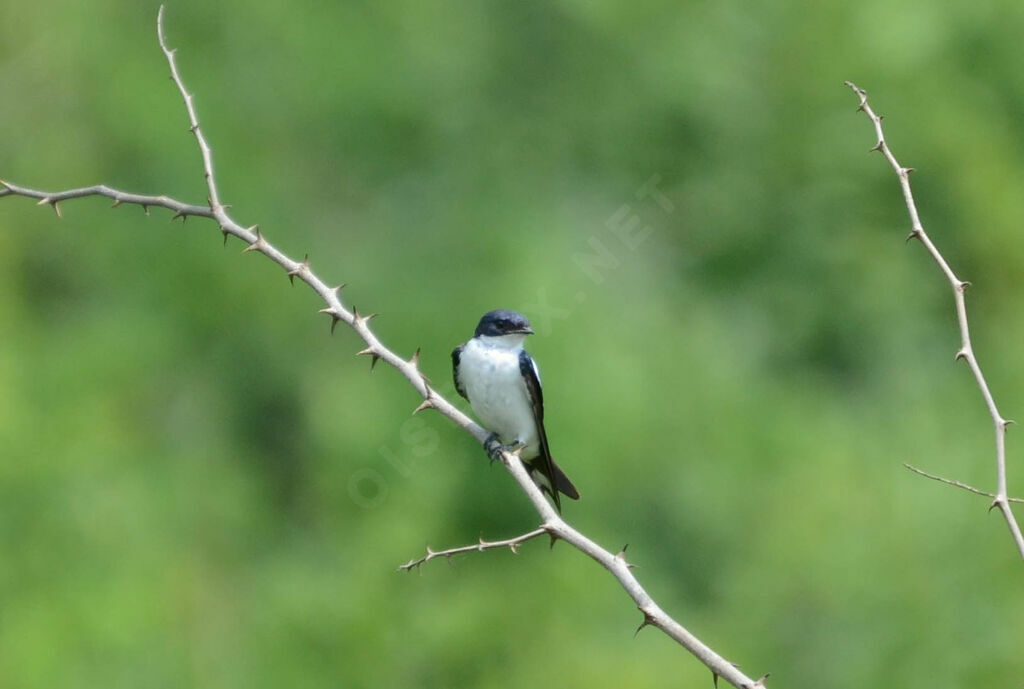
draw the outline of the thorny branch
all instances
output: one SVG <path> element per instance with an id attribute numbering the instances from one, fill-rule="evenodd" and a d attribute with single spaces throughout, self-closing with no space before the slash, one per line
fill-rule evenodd
<path id="1" fill-rule="evenodd" d="M 92 196 L 103 196 L 114 200 L 112 207 L 116 207 L 122 204 L 132 204 L 141 206 L 148 215 L 150 207 L 154 206 L 166 208 L 175 211 L 174 219 L 190 216 L 214 217 L 210 207 L 186 204 L 166 196 L 150 196 L 123 192 L 103 185 L 98 185 L 56 192 L 46 192 L 20 187 L 0 179 L 0 196 L 17 195 L 39 199 L 38 205 L 50 205 L 59 218 L 63 216 L 58 203 L 67 200 Z"/>
<path id="2" fill-rule="evenodd" d="M 367 346 L 357 354 L 370 356 L 373 364 L 380 360 L 396 368 L 424 400 L 413 412 L 434 408 L 483 444 L 488 433 L 432 388 L 419 366 L 419 349 L 407 360 L 384 346 L 367 325 L 376 314 L 360 314 L 356 307 L 346 308 L 338 296 L 343 286 L 331 287 L 312 270 L 308 256 L 301 262 L 290 258 L 263 237 L 257 226 L 243 227 L 227 213 L 228 206 L 221 203 L 215 181 L 212 151 L 201 130 L 192 94 L 187 91 L 176 64 L 175 51 L 167 47 L 163 24 L 164 9 L 161 5 L 157 21 L 159 43 L 169 65 L 172 79 L 182 95 L 190 124 L 189 129 L 196 138 L 202 157 L 202 165 L 209 192 L 208 206 L 189 205 L 164 196 L 148 196 L 128 193 L 101 185 L 58 192 L 46 192 L 30 189 L 0 180 L 0 197 L 21 196 L 38 199 L 40 205 L 51 205 L 60 217 L 58 202 L 89 196 L 103 196 L 114 200 L 114 206 L 125 204 L 162 207 L 175 211 L 174 218 L 193 215 L 215 219 L 225 237 L 234 236 L 248 244 L 242 253 L 259 252 L 282 267 L 292 282 L 297 278 L 319 295 L 326 305 L 320 312 L 330 316 L 332 332 L 339 321 L 351 327 Z M 542 525 L 534 531 L 509 541 L 479 544 L 451 551 L 485 550 L 494 547 L 513 547 L 524 541 L 546 532 L 553 540 L 563 540 L 596 561 L 613 575 L 636 604 L 643 616 L 640 627 L 653 626 L 662 630 L 705 664 L 713 674 L 742 689 L 764 687 L 766 675 L 754 681 L 701 641 L 661 609 L 636 579 L 622 552 L 612 554 L 569 525 L 554 509 L 529 477 L 517 455 L 505 452 L 502 457 L 503 464 L 533 504 L 542 519 Z M 444 553 L 428 553 L 423 562 Z"/>
<path id="3" fill-rule="evenodd" d="M 869 104 L 866 91 L 847 80 L 846 85 L 853 90 L 860 100 L 858 110 L 864 111 L 873 124 L 877 139 L 871 151 L 881 151 L 898 177 L 911 221 L 911 231 L 906 239 L 917 239 L 923 244 L 952 286 L 962 345 L 954 358 L 965 360 L 974 376 L 992 420 L 995 432 L 997 488 L 990 508 L 998 506 L 1005 519 L 1020 555 L 1024 560 L 1024 537 L 1011 509 L 1007 491 L 1005 440 L 1007 428 L 1013 421 L 1003 418 L 999 412 L 976 357 L 972 346 L 965 302 L 965 292 L 970 283 L 959 279 L 932 241 L 921 223 L 909 180 L 910 175 L 915 169 L 901 166 L 891 151 L 885 139 L 882 127 L 882 117 L 876 114 Z M 961 484 L 946 480 L 954 485 Z"/>
<path id="4" fill-rule="evenodd" d="M 400 566 L 398 570 L 408 571 L 418 567 L 435 558 L 444 557 L 450 561 L 451 557 L 458 554 L 470 552 L 481 552 L 492 549 L 507 548 L 514 554 L 518 554 L 518 549 L 521 544 L 547 533 L 546 528 L 542 527 L 510 539 L 490 542 L 480 539 L 477 544 L 452 548 L 440 551 L 434 551 L 428 545 L 426 553 L 423 557 L 411 560 L 407 563 Z"/>

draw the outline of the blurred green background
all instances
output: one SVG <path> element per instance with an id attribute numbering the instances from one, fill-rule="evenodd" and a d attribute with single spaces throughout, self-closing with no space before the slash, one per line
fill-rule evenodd
<path id="1" fill-rule="evenodd" d="M 920 246 L 902 243 L 909 224 L 894 175 L 869 149 L 875 138 L 843 79 L 868 88 L 899 160 L 920 170 L 913 180 L 926 226 L 960 275 L 974 283 L 969 299 L 977 353 L 1005 416 L 1024 417 L 1024 233 L 1024 75 L 1019 64 L 1024 4 L 1006 1 L 807 3 L 605 1 L 260 3 L 179 1 L 167 7 L 167 32 L 213 148 L 222 196 L 233 214 L 345 289 L 345 303 L 384 314 L 374 324 L 383 341 L 405 355 L 422 346 L 425 371 L 447 387 L 450 351 L 491 307 L 522 309 L 540 332 L 528 345 L 543 369 L 553 453 L 584 494 L 564 511 L 571 522 L 612 550 L 627 542 L 641 580 L 672 615 L 753 677 L 771 671 L 773 687 L 1012 687 L 1024 682 L 1024 569 L 1000 517 L 979 498 L 908 473 L 902 461 L 991 490 L 996 482 L 991 424 L 967 368 L 952 361 L 959 343 L 949 289 Z M 424 551 L 533 529 L 538 519 L 508 476 L 439 414 L 408 415 L 419 400 L 396 372 L 352 356 L 362 345 L 344 327 L 332 338 L 314 295 L 202 222 L 168 223 L 170 213 L 87 200 L 63 204 L 64 220 L 23 198 L 0 200 L 0 687 L 711 687 L 709 671 L 654 629 L 633 635 L 641 616 L 607 573 L 564 544 L 462 557 L 405 575 L 394 568 Z M 0 31 L 0 178 L 48 190 L 98 183 L 200 203 L 206 198 L 197 151 L 154 33 L 157 3 L 106 0 L 5 3 Z M 1024 495 L 1021 435 L 1009 435 L 1010 491 Z M 637 194 L 649 182 L 665 197 Z"/>

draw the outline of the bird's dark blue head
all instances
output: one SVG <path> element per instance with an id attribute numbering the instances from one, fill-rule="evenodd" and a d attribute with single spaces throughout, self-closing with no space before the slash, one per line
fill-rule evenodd
<path id="1" fill-rule="evenodd" d="M 509 310 L 500 309 L 491 311 L 482 316 L 473 336 L 490 336 L 495 337 L 513 334 L 529 335 L 534 333 L 527 318 L 523 314 Z"/>

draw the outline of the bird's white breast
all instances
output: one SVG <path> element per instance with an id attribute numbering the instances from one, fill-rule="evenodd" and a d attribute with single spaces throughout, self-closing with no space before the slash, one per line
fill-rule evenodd
<path id="1" fill-rule="evenodd" d="M 498 433 L 504 443 L 523 442 L 526 446 L 520 455 L 525 459 L 535 457 L 539 452 L 539 438 L 533 416 L 531 403 L 520 369 L 519 354 L 523 347 L 507 347 L 503 343 L 487 344 L 475 338 L 467 342 L 460 356 L 460 378 L 474 412 L 487 430 Z"/>

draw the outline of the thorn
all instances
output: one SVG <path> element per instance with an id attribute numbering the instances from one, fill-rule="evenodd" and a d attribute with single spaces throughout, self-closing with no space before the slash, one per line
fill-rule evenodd
<path id="1" fill-rule="evenodd" d="M 60 210 L 58 205 L 58 201 L 51 200 L 51 197 L 45 197 L 36 204 L 40 206 L 50 204 L 58 218 L 62 218 L 62 214 Z"/>
<path id="2" fill-rule="evenodd" d="M 629 544 L 625 544 L 615 556 L 618 559 L 624 559 L 625 554 Z"/>
<path id="3" fill-rule="evenodd" d="M 303 261 L 296 268 L 287 272 L 290 283 L 294 285 L 294 277 L 304 271 L 309 269 L 309 258 L 308 254 L 306 254 Z"/>
<path id="4" fill-rule="evenodd" d="M 906 168 L 902 168 L 902 173 L 907 176 L 908 176 L 912 173 L 916 172 L 916 168 L 910 167 L 904 167 Z"/>
<path id="5" fill-rule="evenodd" d="M 221 229 L 223 236 L 223 246 L 227 247 L 226 246 L 230 234 L 226 229 L 222 228 Z"/>
<path id="6" fill-rule="evenodd" d="M 150 214 L 149 205 L 147 204 L 142 204 L 142 207 L 144 211 L 145 215 L 149 216 Z"/>
<path id="7" fill-rule="evenodd" d="M 376 363 L 380 358 L 380 357 L 377 353 L 373 351 L 372 347 L 368 347 L 358 352 L 357 351 L 357 355 L 369 355 L 372 357 L 371 362 L 371 372 L 373 371 Z"/>
<path id="8" fill-rule="evenodd" d="M 959 349 L 955 355 L 954 360 L 957 361 L 962 359 L 967 360 L 967 351 L 964 349 Z"/>
<path id="9" fill-rule="evenodd" d="M 956 286 L 960 292 L 965 292 L 967 287 L 971 286 L 971 283 L 968 281 L 959 281 Z"/>
<path id="10" fill-rule="evenodd" d="M 560 538 L 553 532 L 549 531 L 548 533 L 550 540 L 549 549 L 553 549 L 554 545 Z"/>
<path id="11" fill-rule="evenodd" d="M 360 323 L 364 325 L 374 318 L 380 314 L 375 313 L 371 313 L 364 316 L 361 316 L 354 305 L 352 309 L 353 313 L 353 318 L 355 322 Z"/>
<path id="12" fill-rule="evenodd" d="M 11 188 L 9 183 L 4 180 L 0 179 L 0 186 L 4 187 L 4 189 L 10 190 Z"/>
<path id="13" fill-rule="evenodd" d="M 344 283 L 341 284 L 336 287 L 330 289 L 334 292 L 336 296 L 340 294 L 340 291 L 347 285 Z"/>
<path id="14" fill-rule="evenodd" d="M 319 313 L 324 313 L 328 314 L 332 317 L 331 328 L 331 334 L 333 335 L 337 324 L 340 318 L 334 311 L 332 306 L 318 310 Z"/>
<path id="15" fill-rule="evenodd" d="M 634 639 L 644 627 L 652 625 L 654 621 L 652 617 L 648 613 L 644 612 L 644 618 L 640 625 L 637 628 L 634 634 Z"/>
<path id="16" fill-rule="evenodd" d="M 989 507 L 987 511 L 989 513 L 996 507 L 1000 505 L 1000 500 L 997 496 L 992 502 Z"/>
<path id="17" fill-rule="evenodd" d="M 762 677 L 757 680 L 753 685 L 751 685 L 754 689 L 766 687 L 765 682 L 770 675 L 770 673 L 765 673 Z"/>
<path id="18" fill-rule="evenodd" d="M 1004 431 L 1007 431 L 1010 425 L 1016 425 L 1015 421 L 1011 419 L 1002 419 L 1001 424 Z"/>
<path id="19" fill-rule="evenodd" d="M 921 235 L 921 231 L 917 229 L 913 229 L 907 236 L 905 241 L 908 242 L 913 239 L 919 239 Z"/>
<path id="20" fill-rule="evenodd" d="M 427 397 L 420 405 L 415 408 L 412 414 L 415 415 L 424 410 L 433 408 L 434 404 L 431 398 Z"/>
<path id="21" fill-rule="evenodd" d="M 255 234 L 255 240 L 250 243 L 246 248 L 244 248 L 242 253 L 259 250 L 262 248 L 263 240 L 258 225 L 254 225 L 247 229 Z"/>
<path id="22" fill-rule="evenodd" d="M 188 131 L 192 133 L 193 134 L 195 134 L 198 128 L 198 124 L 188 127 Z"/>
<path id="23" fill-rule="evenodd" d="M 880 151 L 882 148 L 884 144 L 884 140 L 879 140 L 876 144 L 876 145 L 869 149 L 869 152 L 873 152 Z"/>
<path id="24" fill-rule="evenodd" d="M 421 348 L 417 348 L 413 355 L 409 361 L 410 365 L 416 368 L 418 368 L 420 357 Z"/>
<path id="25" fill-rule="evenodd" d="M 122 201 L 118 199 L 114 199 L 113 203 L 111 204 L 110 208 L 115 208 L 121 205 Z"/>
<path id="26" fill-rule="evenodd" d="M 182 218 L 184 223 L 187 218 L 187 214 L 183 211 L 179 210 L 172 216 L 171 221 L 172 222 L 178 218 Z M 222 231 L 224 231 L 223 229 L 222 227 Z"/>

